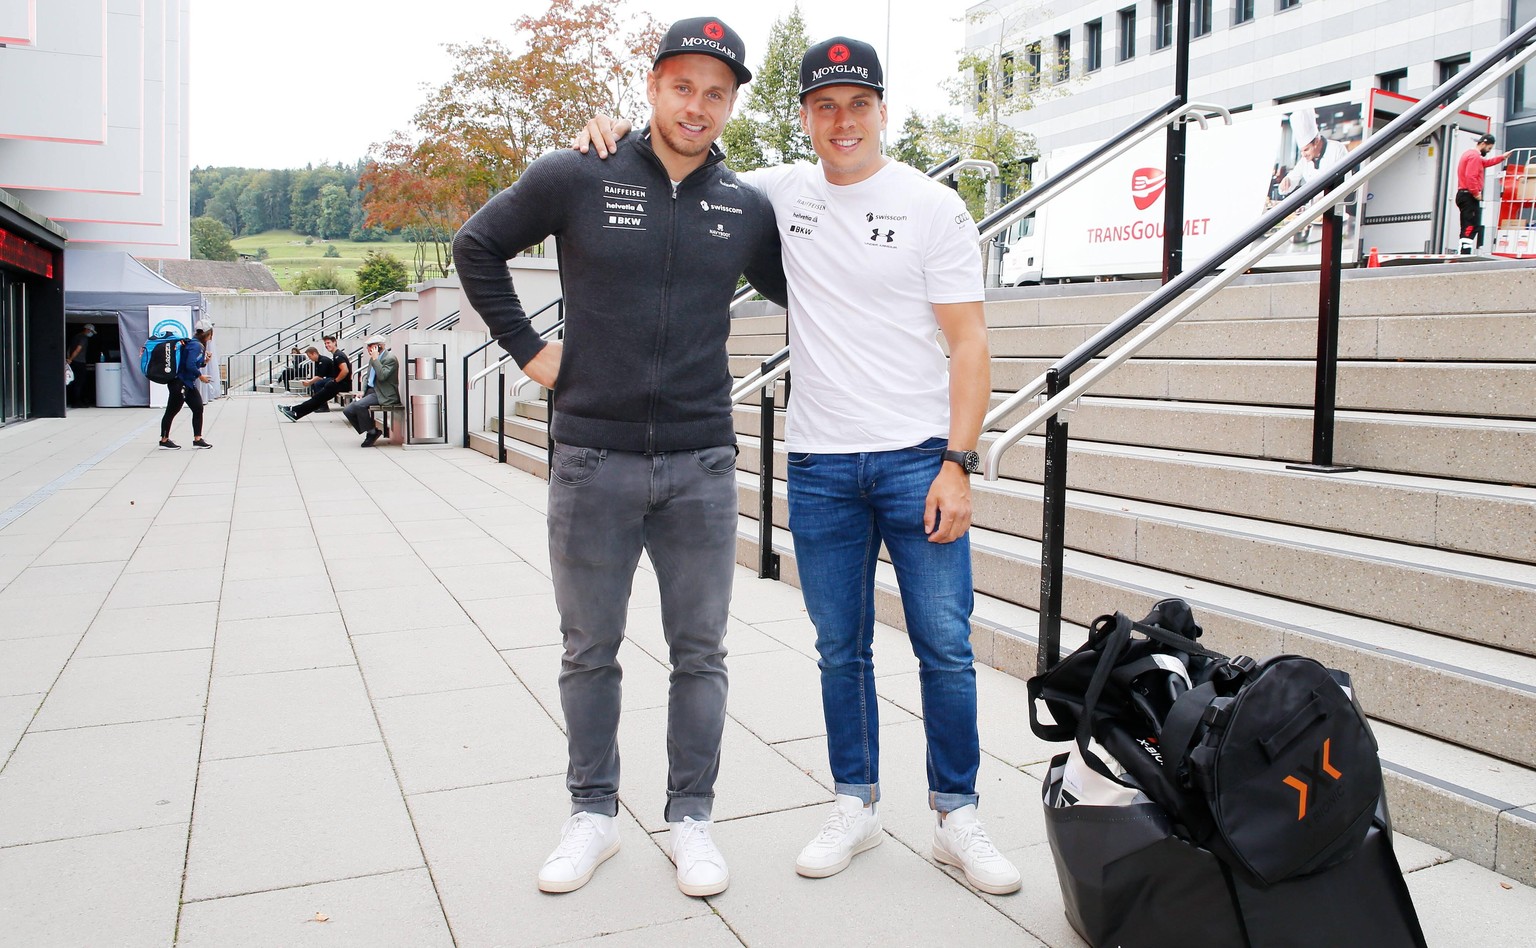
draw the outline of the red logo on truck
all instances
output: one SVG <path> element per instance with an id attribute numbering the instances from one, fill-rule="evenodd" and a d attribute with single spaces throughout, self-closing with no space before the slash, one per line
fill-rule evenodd
<path id="1" fill-rule="evenodd" d="M 1131 192 L 1137 210 L 1145 210 L 1155 203 L 1162 194 L 1166 186 L 1166 178 L 1163 170 L 1155 168 L 1140 168 L 1133 171 Z"/>

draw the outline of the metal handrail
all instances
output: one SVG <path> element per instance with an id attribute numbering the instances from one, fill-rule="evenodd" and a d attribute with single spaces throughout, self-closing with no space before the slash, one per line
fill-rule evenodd
<path id="1" fill-rule="evenodd" d="M 788 358 L 790 349 L 786 345 L 771 355 L 756 369 L 736 382 L 731 392 L 731 404 L 736 406 L 757 391 L 781 378 L 789 369 Z"/>
<path id="2" fill-rule="evenodd" d="M 1154 109 L 1118 134 L 1102 143 L 1091 152 L 984 218 L 977 226 L 982 243 L 991 240 L 1021 218 L 1035 211 L 1053 198 L 1158 132 L 1171 122 L 1194 121 L 1207 129 L 1208 113 L 1221 117 L 1227 125 L 1231 123 L 1230 112 L 1221 106 L 1199 103 L 1182 104 L 1176 96 Z"/>
<path id="3" fill-rule="evenodd" d="M 1536 55 L 1536 46 L 1514 56 L 1502 69 L 1483 75 L 1496 60 L 1512 53 L 1536 37 L 1536 18 L 1483 59 L 1478 68 L 1468 67 L 1389 123 L 1329 173 L 1303 185 L 1195 269 L 1185 271 L 1058 361 L 1047 371 L 988 413 L 984 425 L 992 427 L 1021 404 L 1045 392 L 1051 372 L 1070 376 L 1201 281 L 1222 272 L 1076 381 L 1068 385 L 995 440 L 985 459 L 986 479 L 995 480 L 1001 455 L 1063 406 L 1072 401 L 1270 253 L 1343 200 L 1375 172 L 1391 164 L 1437 128 L 1454 120 L 1459 112 Z M 1443 109 L 1439 103 L 1463 89 L 1467 90 Z M 1305 213 L 1299 213 L 1327 188 L 1328 192 Z M 1268 238 L 1255 245 L 1275 225 L 1283 225 Z M 1288 224 L 1281 223 L 1292 214 L 1298 215 Z"/>
<path id="4" fill-rule="evenodd" d="M 494 345 L 497 341 L 493 338 L 464 355 L 462 361 L 465 384 L 465 394 L 462 406 L 463 434 L 463 447 L 468 448 L 470 444 L 469 415 L 469 395 L 478 384 L 494 372 L 504 371 L 507 364 L 512 361 L 510 354 L 504 354 L 496 361 L 474 376 L 469 375 L 470 359 Z M 541 338 L 547 338 L 559 331 L 563 331 L 563 297 L 558 297 L 528 316 L 530 322 L 552 308 L 560 314 L 555 324 L 539 334 Z M 504 380 L 500 387 L 499 397 L 504 399 L 505 389 Z M 457 321 L 459 310 L 449 315 Z M 505 461 L 503 450 L 498 460 Z"/>

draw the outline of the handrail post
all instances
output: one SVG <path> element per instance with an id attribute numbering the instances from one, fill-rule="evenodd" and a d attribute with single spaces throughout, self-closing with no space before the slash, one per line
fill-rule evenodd
<path id="1" fill-rule="evenodd" d="M 1062 590 L 1064 567 L 1064 529 L 1067 481 L 1068 427 L 1062 413 L 1058 412 L 1047 419 L 1042 513 L 1039 626 L 1036 673 L 1046 672 L 1060 661 L 1060 635 L 1062 612 Z M 1070 383 L 1070 376 L 1053 368 L 1047 372 L 1047 398 L 1054 397 Z"/>
<path id="2" fill-rule="evenodd" d="M 1356 470 L 1352 467 L 1335 465 L 1333 461 L 1339 326 L 1341 294 L 1343 231 L 1343 219 L 1337 206 L 1332 206 L 1321 216 L 1322 240 L 1319 273 L 1319 296 L 1313 430 L 1311 464 L 1287 466 L 1291 468 L 1326 473 L 1335 473 Z"/>
<path id="3" fill-rule="evenodd" d="M 758 523 L 759 527 L 759 578 L 778 580 L 780 576 L 780 558 L 772 547 L 773 523 L 773 493 L 775 405 L 774 392 L 777 380 L 770 380 L 762 387 L 759 407 L 760 415 L 759 440 L 759 466 L 760 470 Z M 769 361 L 764 361 L 762 368 L 763 377 L 767 377 L 770 371 Z"/>
<path id="4" fill-rule="evenodd" d="M 498 463 L 506 463 L 505 430 L 506 423 L 505 406 L 505 394 L 504 371 L 499 369 L 497 373 L 498 385 L 498 416 L 497 457 Z"/>
<path id="5" fill-rule="evenodd" d="M 472 394 L 472 389 L 470 382 L 469 363 L 471 356 L 466 354 L 462 359 L 462 376 L 464 380 L 464 393 L 462 402 L 463 442 L 463 448 L 468 449 L 470 445 L 469 412 L 469 401 Z"/>
<path id="6" fill-rule="evenodd" d="M 1181 114 L 1167 129 L 1165 168 L 1163 258 L 1162 282 L 1166 284 L 1183 271 L 1183 244 L 1187 127 Z M 1189 57 L 1191 0 L 1179 0 L 1175 20 L 1175 58 L 1174 91 L 1181 107 L 1189 104 Z"/>

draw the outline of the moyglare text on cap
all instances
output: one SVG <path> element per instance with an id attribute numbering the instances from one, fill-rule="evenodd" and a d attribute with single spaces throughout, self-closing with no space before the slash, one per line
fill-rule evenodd
<path id="1" fill-rule="evenodd" d="M 740 84 L 751 82 L 752 74 L 745 64 L 746 55 L 744 42 L 738 34 L 717 17 L 696 17 L 677 21 L 669 28 L 660 45 L 653 67 L 667 57 L 688 54 L 699 54 L 711 56 L 724 62 L 731 68 Z"/>
<path id="2" fill-rule="evenodd" d="M 873 89 L 884 96 L 883 71 L 876 51 L 870 44 L 846 37 L 839 36 L 828 39 L 809 48 L 802 59 L 800 70 L 800 86 L 799 95 L 802 101 L 808 92 L 831 85 L 857 85 Z"/>

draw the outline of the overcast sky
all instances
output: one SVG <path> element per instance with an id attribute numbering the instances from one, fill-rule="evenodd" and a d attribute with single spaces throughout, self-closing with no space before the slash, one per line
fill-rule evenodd
<path id="1" fill-rule="evenodd" d="M 352 161 L 408 123 L 424 96 L 423 86 L 436 86 L 448 78 L 452 65 L 441 44 L 493 38 L 513 42 L 512 20 L 547 8 L 546 0 L 268 0 L 257 4 L 194 0 L 191 11 L 190 155 L 193 166 L 301 167 L 309 163 Z M 940 85 L 953 71 L 963 39 L 964 0 L 923 4 L 886 0 L 841 0 L 837 3 L 802 3 L 801 10 L 812 42 L 841 33 L 873 43 L 885 59 L 892 128 L 898 128 L 909 109 L 930 112 L 950 108 Z M 626 0 L 621 10 L 649 12 L 664 23 L 691 16 L 729 13 L 722 18 L 745 38 L 748 64 L 756 70 L 762 60 L 771 23 L 791 12 L 794 0 L 759 0 L 750 4 L 699 3 L 695 0 Z M 886 41 L 888 9 L 893 9 L 888 53 Z"/>

